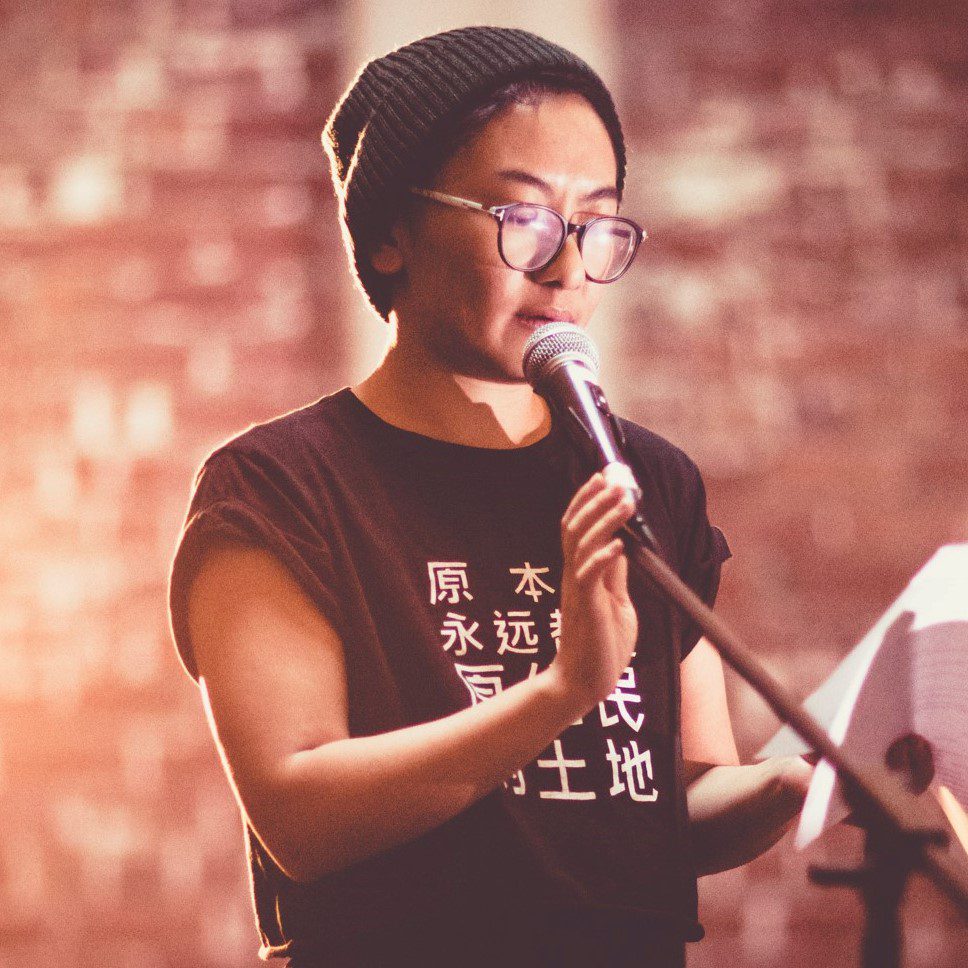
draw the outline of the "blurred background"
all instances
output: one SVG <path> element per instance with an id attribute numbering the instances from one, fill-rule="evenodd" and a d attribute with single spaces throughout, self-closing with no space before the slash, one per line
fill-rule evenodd
<path id="1" fill-rule="evenodd" d="M 177 664 L 167 625 L 165 580 L 196 467 L 214 444 L 249 425 L 357 380 L 378 357 L 386 329 L 350 287 L 318 132 L 336 99 L 364 59 L 441 28 L 484 22 L 531 28 L 576 50 L 598 68 L 615 93 L 631 146 L 626 208 L 652 235 L 632 272 L 609 292 L 592 331 L 606 354 L 606 384 L 613 406 L 685 447 L 707 479 L 712 516 L 732 542 L 719 608 L 800 696 L 810 693 L 941 543 L 968 540 L 968 34 L 961 0 L 679 0 L 559 0 L 549 4 L 292 0 L 4 0 L 0 5 L 0 494 L 0 968 L 251 968 L 258 963 L 239 819 L 202 714 L 197 690 Z M 701 882 L 706 940 L 690 951 L 690 966 L 855 965 L 859 907 L 850 895 L 807 885 L 808 862 L 857 854 L 858 832 L 840 829 L 802 855 L 787 840 L 751 866 Z M 955 968 L 968 962 L 968 931 L 930 884 L 914 881 L 906 907 L 907 964 Z M 774 717 L 731 674 L 729 692 L 741 751 L 750 756 L 775 729 Z"/>

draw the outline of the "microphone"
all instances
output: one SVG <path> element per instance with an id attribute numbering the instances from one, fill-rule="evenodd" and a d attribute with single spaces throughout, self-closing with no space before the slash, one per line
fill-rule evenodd
<path id="1" fill-rule="evenodd" d="M 579 327 L 567 322 L 549 322 L 538 327 L 527 340 L 524 351 L 523 368 L 525 378 L 547 402 L 555 415 L 562 420 L 573 442 L 588 464 L 601 471 L 608 482 L 623 485 L 637 508 L 642 496 L 642 491 L 623 455 L 625 439 L 621 426 L 609 407 L 598 382 L 599 355 L 592 341 Z M 655 547 L 655 540 L 640 513 L 636 512 L 626 527 Z"/>

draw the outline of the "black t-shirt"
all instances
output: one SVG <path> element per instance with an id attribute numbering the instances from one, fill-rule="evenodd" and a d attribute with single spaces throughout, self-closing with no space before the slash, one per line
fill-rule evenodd
<path id="1" fill-rule="evenodd" d="M 176 644 L 188 673 L 197 678 L 187 621 L 187 592 L 208 547 L 226 538 L 261 546 L 277 557 L 338 632 L 344 645 L 351 736 L 371 735 L 447 716 L 546 668 L 554 657 L 560 630 L 561 516 L 585 474 L 558 426 L 533 446 L 505 450 L 467 447 L 404 431 L 385 423 L 345 389 L 300 410 L 252 428 L 213 452 L 199 473 L 171 576 L 171 618 Z M 687 827 L 678 735 L 678 664 L 698 640 L 698 632 L 633 574 L 629 584 L 641 628 L 635 654 L 610 697 L 561 734 L 545 751 L 472 807 L 421 837 L 306 885 L 285 877 L 248 826 L 246 830 L 262 955 L 348 958 L 385 932 L 392 937 L 421 924 L 440 934 L 517 938 L 540 923 L 577 924 L 594 917 L 692 940 L 702 935 L 696 919 L 696 887 Z M 694 464 L 676 446 L 625 420 L 628 460 L 644 492 L 642 508 L 669 564 L 710 604 L 715 597 L 721 562 L 730 555 L 724 538 L 707 520 L 703 484 Z"/>

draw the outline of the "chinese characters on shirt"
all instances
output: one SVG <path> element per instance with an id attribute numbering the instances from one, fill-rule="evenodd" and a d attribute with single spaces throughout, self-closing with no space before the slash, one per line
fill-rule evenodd
<path id="1" fill-rule="evenodd" d="M 509 568 L 506 607 L 490 609 L 487 618 L 470 614 L 476 604 L 483 608 L 473 593 L 468 561 L 428 561 L 429 602 L 439 613 L 440 647 L 454 659 L 454 666 L 474 704 L 486 701 L 522 678 L 520 664 L 510 668 L 514 656 L 528 657 L 527 678 L 539 671 L 538 657 L 542 640 L 558 651 L 561 637 L 561 617 L 550 567 L 534 566 L 529 560 Z M 660 794 L 654 785 L 652 754 L 649 748 L 640 749 L 639 735 L 646 720 L 634 666 L 624 669 L 611 694 L 597 706 L 597 718 L 603 734 L 615 726 L 624 732 L 624 742 L 606 735 L 602 760 L 608 764 L 611 777 L 607 796 L 625 796 L 638 803 L 654 803 Z M 541 800 L 591 800 L 606 794 L 583 783 L 583 772 L 590 768 L 587 751 L 582 755 L 567 752 L 573 730 L 591 727 L 595 712 L 573 724 L 536 760 L 511 776 L 504 786 L 514 795 L 523 796 L 529 794 L 527 773 L 542 777 L 542 788 L 536 791 Z M 542 605 L 555 604 L 550 611 Z"/>

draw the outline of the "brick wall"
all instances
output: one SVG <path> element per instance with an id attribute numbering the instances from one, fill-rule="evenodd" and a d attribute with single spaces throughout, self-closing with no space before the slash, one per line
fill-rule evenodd
<path id="1" fill-rule="evenodd" d="M 64 1 L 5 7 L 0 45 L 0 306 L 3 433 L 0 437 L 2 581 L 0 601 L 0 964 L 116 968 L 257 964 L 238 814 L 218 764 L 195 688 L 177 666 L 167 627 L 164 592 L 167 567 L 199 459 L 220 437 L 335 388 L 345 366 L 346 274 L 318 132 L 344 81 L 345 28 L 340 5 L 299 0 L 90 4 Z"/>
<path id="2" fill-rule="evenodd" d="M 351 69 L 345 5 L 314 0 L 165 0 L 113 3 L 39 2 L 7 6 L 0 17 L 0 377 L 0 495 L 0 966 L 143 968 L 256 965 L 239 822 L 193 687 L 177 666 L 165 621 L 164 578 L 195 466 L 215 442 L 249 423 L 305 402 L 345 382 L 350 362 L 345 320 L 351 303 L 317 131 Z M 965 368 L 967 352 L 965 40 L 958 5 L 881 3 L 614 4 L 619 96 L 633 148 L 628 210 L 641 213 L 654 242 L 610 300 L 627 352 L 613 359 L 614 396 L 627 412 L 685 446 L 706 472 L 712 508 L 737 553 L 724 582 L 722 610 L 803 694 L 816 684 L 940 542 L 965 539 L 968 523 Z M 803 888 L 806 858 L 785 844 L 750 867 L 703 882 L 708 939 L 691 954 L 695 965 L 853 964 L 856 904 Z M 922 884 L 909 907 L 912 964 L 955 965 L 966 938 L 943 902 Z M 730 683 L 742 748 L 753 751 L 773 725 L 746 691 Z M 854 831 L 835 832 L 831 853 L 856 850 Z"/>
<path id="3" fill-rule="evenodd" d="M 619 91 L 632 146 L 627 211 L 640 213 L 653 238 L 626 281 L 615 315 L 628 353 L 616 367 L 616 386 L 629 413 L 682 445 L 699 463 L 707 479 L 711 511 L 729 537 L 735 557 L 726 568 L 720 607 L 726 617 L 802 697 L 815 687 L 941 543 L 968 540 L 968 247 L 968 44 L 962 3 L 760 2 L 657 4 L 626 2 L 615 7 L 624 84 Z M 798 857 L 789 841 L 746 869 L 702 881 L 708 940 L 692 952 L 692 965 L 855 964 L 856 906 L 840 892 L 823 893 L 806 885 L 806 862 L 857 852 L 857 831 L 836 831 L 826 847 Z M 909 905 L 909 964 L 961 965 L 968 936 L 930 886 L 919 885 Z M 730 677 L 731 700 L 742 752 L 753 753 L 775 728 L 775 719 L 744 685 Z"/>

